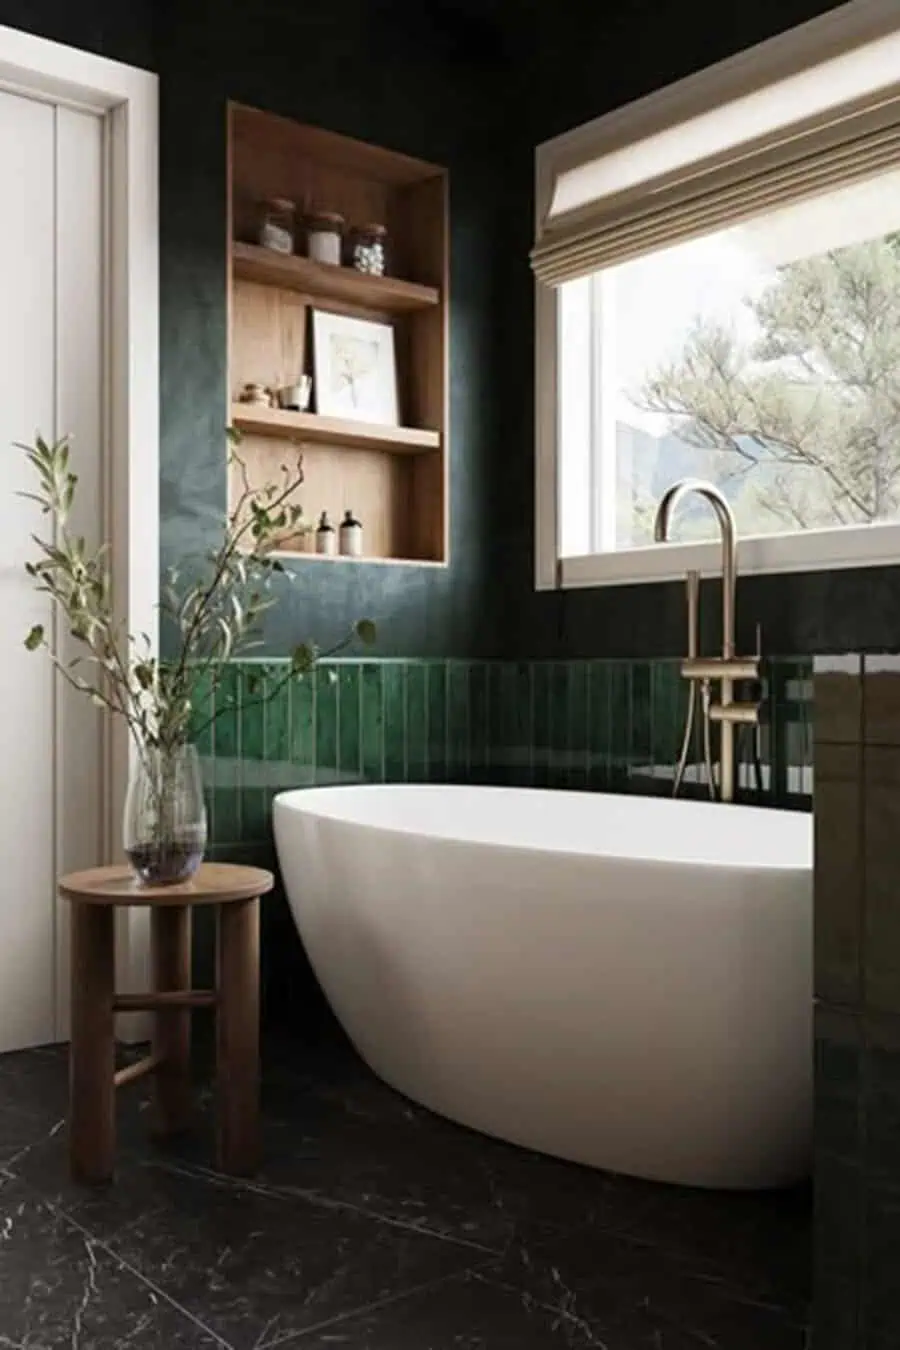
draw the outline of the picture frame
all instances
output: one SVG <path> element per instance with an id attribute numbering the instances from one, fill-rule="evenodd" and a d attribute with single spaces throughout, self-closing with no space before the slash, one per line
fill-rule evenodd
<path id="1" fill-rule="evenodd" d="M 315 308 L 312 313 L 313 363 L 316 412 L 321 415 L 393 426 L 399 425 L 397 374 L 393 325 L 387 323 L 356 318 Z"/>

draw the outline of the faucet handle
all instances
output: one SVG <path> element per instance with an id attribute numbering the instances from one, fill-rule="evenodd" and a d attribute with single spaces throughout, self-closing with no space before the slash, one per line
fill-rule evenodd
<path id="1" fill-rule="evenodd" d="M 735 657 L 727 659 L 712 657 L 690 658 L 682 662 L 681 673 L 684 678 L 692 680 L 756 680 L 759 674 L 757 657 L 745 658 Z"/>

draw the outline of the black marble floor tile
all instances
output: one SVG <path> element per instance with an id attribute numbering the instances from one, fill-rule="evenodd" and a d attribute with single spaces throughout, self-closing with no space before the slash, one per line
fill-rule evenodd
<path id="1" fill-rule="evenodd" d="M 609 1228 L 648 1219 L 653 1210 L 668 1199 L 669 1189 L 566 1163 L 484 1136 L 438 1116 L 385 1085 L 351 1051 L 341 1050 L 311 1079 L 296 1069 L 283 1049 L 268 1066 L 264 1097 L 266 1116 L 266 1153 L 260 1179 L 272 1187 L 323 1195 L 411 1227 L 469 1242 L 496 1252 L 519 1240 L 539 1241 L 590 1222 Z"/>
<path id="2" fill-rule="evenodd" d="M 553 1309 L 562 1322 L 595 1338 L 586 1342 L 615 1350 L 685 1350 L 702 1346 L 733 1350 L 807 1350 L 806 1318 L 777 1305 L 756 1300 L 712 1267 L 621 1236 L 586 1229 L 532 1250 L 520 1248 L 481 1272 L 483 1278 L 523 1292 L 541 1306 Z"/>
<path id="3" fill-rule="evenodd" d="M 269 1122 L 266 1134 L 266 1154 L 259 1178 L 272 1188 L 324 1196 L 421 1231 L 451 1237 L 497 1253 L 516 1240 L 539 1241 L 572 1229 L 603 1213 L 611 1223 L 624 1188 L 608 1175 L 568 1166 L 464 1130 L 450 1132 L 429 1122 L 403 1130 L 356 1121 L 324 1119 L 311 1122 Z"/>
<path id="4" fill-rule="evenodd" d="M 373 1309 L 333 1322 L 285 1345 L 284 1350 L 580 1350 L 603 1343 L 591 1340 L 590 1328 L 579 1327 L 518 1292 L 487 1283 L 473 1274 L 463 1274 Z"/>
<path id="5" fill-rule="evenodd" d="M 812 1245 L 811 1236 L 812 1195 L 810 1187 L 800 1186 L 789 1190 L 752 1193 L 719 1192 L 663 1186 L 654 1205 L 634 1205 L 629 1213 L 623 1205 L 615 1230 L 618 1234 L 678 1256 L 695 1269 L 729 1284 L 753 1299 L 784 1308 L 801 1316 L 807 1313 L 811 1296 Z"/>
<path id="6" fill-rule="evenodd" d="M 68 1186 L 56 1198 L 63 1210 L 157 1287 L 204 1322 L 237 1350 L 250 1349 L 471 1266 L 474 1254 L 471 1247 L 411 1232 L 341 1207 L 312 1202 L 298 1196 L 273 1196 L 250 1186 L 226 1184 L 151 1164 L 124 1164 L 113 1186 L 93 1193 Z"/>
<path id="7" fill-rule="evenodd" d="M 222 1343 L 188 1315 L 168 1302 L 84 1233 L 54 1211 L 21 1182 L 0 1181 L 0 1346 L 17 1350 L 113 1350 L 126 1346 L 131 1350 L 213 1350 Z"/>
<path id="8" fill-rule="evenodd" d="M 8 1164 L 14 1164 L 17 1159 L 33 1145 L 37 1132 L 41 1129 L 32 1118 L 20 1111 L 0 1104 L 0 1173 Z"/>
<path id="9" fill-rule="evenodd" d="M 198 1132 L 162 1148 L 150 1139 L 150 1085 L 141 1083 L 120 1097 L 116 1183 L 93 1191 L 71 1183 L 61 1114 L 67 1091 L 66 1056 L 57 1050 L 0 1059 L 0 1180 L 6 1193 L 31 1196 L 32 1264 L 50 1261 L 61 1232 L 74 1251 L 69 1266 L 96 1259 L 99 1308 L 122 1320 L 149 1298 L 152 1317 L 112 1344 L 257 1350 L 283 1343 L 294 1350 L 513 1350 L 602 1347 L 606 1350 L 803 1350 L 808 1272 L 808 1195 L 741 1196 L 690 1191 L 620 1178 L 517 1149 L 439 1118 L 381 1083 L 347 1047 L 266 1046 L 263 1091 L 266 1157 L 251 1185 L 214 1174 L 210 1087 L 198 1090 Z M 67 1318 L 68 1285 L 56 1274 L 33 1293 L 49 1331 L 11 1343 L 32 1350 L 57 1350 L 56 1317 Z M 108 1350 L 100 1330 L 74 1350 Z M 0 1348 L 7 1332 L 0 1315 Z"/>
<path id="10" fill-rule="evenodd" d="M 68 1059 L 66 1046 L 52 1046 L 0 1056 L 0 1108 L 9 1108 L 49 1124 L 64 1117 L 68 1096 Z"/>

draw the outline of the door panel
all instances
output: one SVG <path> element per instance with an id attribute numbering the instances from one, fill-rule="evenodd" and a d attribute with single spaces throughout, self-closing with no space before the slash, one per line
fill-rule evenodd
<path id="1" fill-rule="evenodd" d="M 4 207 L 0 215 L 0 559 L 0 769 L 5 787 L 0 805 L 0 1052 L 55 1039 L 65 999 L 57 977 L 60 946 L 55 880 L 64 857 L 76 853 L 71 836 L 82 838 L 84 861 L 97 861 L 97 835 L 88 818 L 98 814 L 96 783 L 97 719 L 83 702 L 76 709 L 60 694 L 46 653 L 27 654 L 22 639 L 35 622 L 54 628 L 48 606 L 24 573 L 24 562 L 35 554 L 31 533 L 47 536 L 47 522 L 35 505 L 16 494 L 33 487 L 31 472 L 14 442 L 30 441 L 38 430 L 49 439 L 70 428 L 77 433 L 83 532 L 94 532 L 100 509 L 101 417 L 101 124 L 99 119 L 0 91 L 0 180 Z M 74 790 L 76 758 L 85 761 L 84 792 Z"/>
<path id="2" fill-rule="evenodd" d="M 102 473 L 103 417 L 103 122 L 91 114 L 61 108 L 57 109 L 56 183 L 57 217 L 57 263 L 58 433 L 71 436 L 71 463 L 79 479 L 72 527 L 92 544 L 99 544 L 105 486 Z M 57 684 L 57 872 L 62 873 L 93 866 L 106 859 L 101 832 L 102 749 L 100 713 L 81 695 L 59 680 Z M 68 1038 L 68 904 L 58 901 L 56 1039 Z M 61 658 L 71 659 L 76 647 L 61 627 L 58 637 Z"/>

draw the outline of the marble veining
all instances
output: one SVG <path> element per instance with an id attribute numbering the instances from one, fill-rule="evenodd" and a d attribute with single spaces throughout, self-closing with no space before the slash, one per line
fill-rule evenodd
<path id="1" fill-rule="evenodd" d="M 650 1185 L 572 1166 L 482 1137 L 435 1117 L 382 1085 L 341 1041 L 316 1044 L 267 1042 L 264 1081 L 265 1160 L 258 1177 L 248 1183 L 221 1176 L 209 1164 L 209 1089 L 198 1089 L 198 1131 L 164 1150 L 148 1140 L 148 1096 L 140 1086 L 121 1099 L 119 1165 L 114 1186 L 98 1190 L 79 1189 L 67 1179 L 64 1121 L 66 1054 L 55 1048 L 0 1058 L 0 1350 L 183 1350 L 265 1350 L 277 1346 L 307 1350 L 599 1350 L 805 1350 L 806 1341 L 810 1203 L 806 1192 L 729 1196 Z"/>

